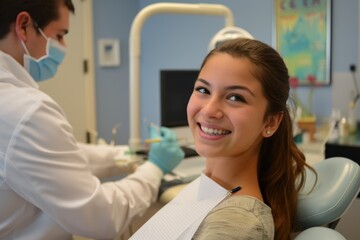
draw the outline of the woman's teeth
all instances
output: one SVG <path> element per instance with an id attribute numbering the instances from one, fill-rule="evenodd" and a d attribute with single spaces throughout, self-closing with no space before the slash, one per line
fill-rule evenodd
<path id="1" fill-rule="evenodd" d="M 209 128 L 201 126 L 202 131 L 208 134 L 215 135 L 226 135 L 230 133 L 231 132 L 227 130 L 223 130 L 217 129 Z"/>

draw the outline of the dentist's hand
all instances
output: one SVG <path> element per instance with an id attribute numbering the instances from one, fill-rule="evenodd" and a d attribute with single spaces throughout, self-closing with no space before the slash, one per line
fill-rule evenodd
<path id="1" fill-rule="evenodd" d="M 184 158 L 184 153 L 180 147 L 177 140 L 176 135 L 173 131 L 167 128 L 163 127 L 160 128 L 155 126 L 150 126 L 150 138 L 152 139 L 159 138 L 161 141 L 155 143 L 151 143 L 149 155 L 149 161 L 153 163 L 159 167 L 164 173 L 164 174 L 168 173 L 178 165 Z"/>

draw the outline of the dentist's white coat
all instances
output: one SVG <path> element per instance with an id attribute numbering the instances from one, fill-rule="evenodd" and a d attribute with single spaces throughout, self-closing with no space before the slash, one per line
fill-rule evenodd
<path id="1" fill-rule="evenodd" d="M 111 239 L 124 229 L 132 217 L 145 210 L 157 197 L 158 188 L 163 174 L 160 169 L 151 163 L 147 163 L 139 167 L 135 173 L 131 175 L 125 180 L 101 184 L 95 175 L 106 174 L 106 171 L 114 168 L 114 158 L 118 152 L 116 148 L 104 146 L 100 147 L 84 145 L 77 143 L 72 133 L 72 128 L 66 119 L 62 110 L 51 98 L 40 91 L 37 84 L 20 64 L 8 55 L 0 51 L 0 239 L 47 239 L 71 239 L 71 234 L 80 235 L 98 239 Z"/>

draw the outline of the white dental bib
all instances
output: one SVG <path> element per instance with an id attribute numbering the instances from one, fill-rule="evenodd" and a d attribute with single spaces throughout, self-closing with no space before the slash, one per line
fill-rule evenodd
<path id="1" fill-rule="evenodd" d="M 170 202 L 162 208 L 147 222 L 129 239 L 134 240 L 178 240 L 182 239 L 187 240 L 192 238 L 201 223 L 208 213 L 222 201 L 230 192 L 219 185 L 204 174 L 200 174 L 202 175 L 187 186 Z"/>

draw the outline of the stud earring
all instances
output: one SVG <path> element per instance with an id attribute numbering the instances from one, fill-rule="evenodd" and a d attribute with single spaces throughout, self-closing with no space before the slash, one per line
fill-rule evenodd
<path id="1" fill-rule="evenodd" d="M 266 130 L 266 134 L 269 135 L 271 134 L 271 131 L 270 130 Z"/>

